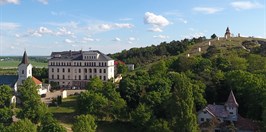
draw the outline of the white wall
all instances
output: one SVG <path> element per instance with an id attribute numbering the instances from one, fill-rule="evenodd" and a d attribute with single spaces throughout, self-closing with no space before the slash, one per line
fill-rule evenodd
<path id="1" fill-rule="evenodd" d="M 205 113 L 202 109 L 199 113 L 198 111 L 198 123 L 200 124 L 207 121 L 207 119 L 211 120 L 213 117 L 211 114 L 206 111 Z M 202 117 L 204 119 L 205 120 L 201 121 Z"/>

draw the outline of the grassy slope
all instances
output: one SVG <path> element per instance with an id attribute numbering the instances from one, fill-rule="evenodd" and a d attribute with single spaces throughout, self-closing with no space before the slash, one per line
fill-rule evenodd
<path id="1" fill-rule="evenodd" d="M 62 104 L 59 106 L 58 107 L 54 106 L 49 107 L 49 111 L 53 113 L 54 117 L 65 127 L 66 127 L 69 132 L 71 132 L 71 128 L 74 120 L 74 116 L 78 115 L 77 114 L 75 111 L 77 103 L 76 105 L 76 96 L 70 96 L 67 98 L 62 100 Z"/>
<path id="2" fill-rule="evenodd" d="M 229 49 L 238 47 L 242 48 L 242 42 L 245 41 L 258 40 L 262 40 L 266 41 L 265 39 L 253 38 L 237 37 L 233 38 L 231 38 L 227 40 L 223 38 L 220 38 L 219 41 L 216 37 L 216 39 L 210 39 L 200 43 L 193 45 L 185 52 L 182 54 L 185 55 L 189 54 L 193 56 L 193 55 L 195 56 L 200 55 L 206 52 L 209 46 L 209 40 L 211 43 L 211 45 L 214 45 L 220 49 L 225 50 L 231 50 Z M 201 48 L 201 52 L 198 51 L 199 48 Z"/>

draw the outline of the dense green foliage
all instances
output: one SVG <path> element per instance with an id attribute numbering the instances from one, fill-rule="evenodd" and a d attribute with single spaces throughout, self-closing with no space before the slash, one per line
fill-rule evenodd
<path id="1" fill-rule="evenodd" d="M 59 124 L 57 120 L 53 119 L 51 115 L 49 114 L 47 114 L 42 120 L 42 122 L 38 129 L 38 132 L 66 132 L 66 128 L 65 128 Z"/>
<path id="2" fill-rule="evenodd" d="M 189 57 L 185 54 L 190 53 L 196 49 L 198 44 L 206 44 L 205 37 L 196 39 L 177 41 L 173 41 L 169 43 L 164 42 L 157 46 L 151 46 L 143 48 L 135 48 L 112 55 L 116 59 L 129 63 L 134 63 L 140 68 L 132 72 L 126 71 L 123 65 L 119 66 L 119 73 L 126 73 L 118 85 L 111 82 L 103 82 L 97 77 L 91 79 L 87 86 L 87 90 L 77 96 L 77 114 L 83 114 L 76 117 L 76 121 L 72 127 L 73 131 L 89 131 L 96 131 L 97 123 L 104 121 L 116 121 L 129 124 L 137 129 L 137 131 L 162 131 L 166 132 L 175 131 L 199 131 L 198 125 L 196 121 L 197 111 L 205 107 L 209 103 L 224 104 L 231 90 L 233 90 L 237 101 L 239 105 L 238 111 L 241 116 L 256 120 L 266 127 L 266 60 L 263 42 L 257 41 L 246 41 L 237 45 L 234 39 L 230 41 L 225 40 L 218 44 L 212 39 L 212 46 L 206 46 L 202 52 L 193 54 Z M 27 117 L 32 123 L 40 123 L 38 127 L 38 131 L 66 131 L 52 117 L 46 110 L 47 108 L 39 101 L 40 97 L 36 95 L 36 88 L 30 81 L 26 80 L 21 89 L 23 103 L 20 111 L 18 115 L 25 121 Z M 10 124 L 10 118 L 12 114 L 9 107 L 4 107 L 0 112 L 0 129 Z M 234 124 L 228 124 L 227 130 L 235 130 Z M 216 122 L 210 124 L 210 128 L 214 128 Z M 45 72 L 41 71 L 36 71 L 42 76 Z M 6 100 L 9 96 L 4 97 L 0 100 Z"/>
<path id="3" fill-rule="evenodd" d="M 42 102 L 41 101 L 40 95 L 38 95 L 37 91 L 37 87 L 33 81 L 30 77 L 24 81 L 22 85 L 19 86 L 19 96 L 21 103 L 21 107 L 16 108 L 20 111 L 16 115 L 19 120 L 18 122 L 13 122 L 12 124 L 12 116 L 14 116 L 15 115 L 14 110 L 9 107 L 8 108 L 9 104 L 3 102 L 9 102 L 10 102 L 11 96 L 10 92 L 11 92 L 10 87 L 6 86 L 5 85 L 1 86 L 1 94 L 3 94 L 1 99 L 2 103 L 0 110 L 0 128 L 4 127 L 4 128 L 0 130 L 4 132 L 36 132 L 38 127 L 38 131 L 41 132 L 66 132 L 66 129 L 60 125 L 57 121 L 52 118 L 52 114 L 48 112 L 47 105 Z"/>
<path id="4" fill-rule="evenodd" d="M 198 38 L 194 38 L 190 40 L 189 39 L 185 39 L 181 41 L 176 41 L 174 40 L 168 43 L 167 42 L 163 42 L 157 46 L 154 45 L 145 47 L 143 48 L 133 48 L 127 51 L 128 50 L 123 50 L 122 52 L 110 55 L 111 57 L 129 64 L 135 64 L 136 67 L 142 66 L 149 63 L 159 60 L 163 56 L 173 56 L 178 55 L 181 53 L 182 53 L 187 50 L 189 45 L 193 45 L 195 43 L 201 42 L 207 38 L 204 37 L 200 37 Z"/>
<path id="5" fill-rule="evenodd" d="M 43 68 L 45 67 L 41 68 L 38 68 L 34 67 L 33 66 L 32 71 L 33 76 L 45 83 L 48 83 L 48 68 Z"/>
<path id="6" fill-rule="evenodd" d="M 73 132 L 94 132 L 96 131 L 97 125 L 96 125 L 94 117 L 92 115 L 86 114 L 88 115 L 80 115 L 76 117 L 76 121 L 74 123 L 72 128 Z"/>
<path id="7" fill-rule="evenodd" d="M 119 93 L 116 90 L 116 85 L 111 82 L 107 82 L 103 83 L 98 77 L 94 77 L 88 84 L 88 89 L 87 91 L 80 94 L 77 100 L 78 109 L 79 113 L 84 114 L 91 114 L 96 115 L 97 119 L 101 119 L 101 120 L 107 117 L 109 118 L 116 119 L 121 116 L 122 116 L 124 109 L 126 105 L 125 101 L 121 98 Z"/>
<path id="8" fill-rule="evenodd" d="M 20 120 L 17 122 L 13 123 L 7 128 L 7 132 L 37 132 L 37 126 L 34 124 L 28 119 L 22 119 L 24 120 Z"/>
<path id="9" fill-rule="evenodd" d="M 198 129 L 196 119 L 196 115 L 193 113 L 194 103 L 193 95 L 192 90 L 192 85 L 190 82 L 189 78 L 187 78 L 185 74 L 174 73 L 170 73 L 170 78 L 172 82 L 172 91 L 173 89 L 172 95 L 168 101 L 167 105 L 168 107 L 169 115 L 171 116 L 175 131 L 183 131 L 196 132 Z"/>
<path id="10" fill-rule="evenodd" d="M 26 118 L 30 119 L 32 122 L 37 123 L 41 121 L 41 117 L 42 118 L 46 115 L 48 111 L 47 106 L 43 103 L 41 102 L 41 98 L 39 94 L 38 96 L 37 90 L 38 86 L 36 86 L 31 77 L 27 78 L 19 88 L 18 92 L 19 91 L 21 95 L 20 98 L 22 102 L 22 108 L 20 112 L 18 113 L 18 117 L 23 119 Z"/>
<path id="11" fill-rule="evenodd" d="M 1 85 L 0 88 L 0 108 L 4 107 L 5 106 L 9 106 L 11 101 L 12 93 L 12 89 L 7 85 Z"/>

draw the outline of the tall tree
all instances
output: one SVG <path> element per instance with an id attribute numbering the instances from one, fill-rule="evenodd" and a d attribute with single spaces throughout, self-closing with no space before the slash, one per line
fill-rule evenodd
<path id="1" fill-rule="evenodd" d="M 189 78 L 187 78 L 185 74 L 181 74 L 173 72 L 169 74 L 170 78 L 172 81 L 172 89 L 173 91 L 172 96 L 169 101 L 168 104 L 169 111 L 172 118 L 173 129 L 174 127 L 175 131 L 185 131 L 194 132 L 198 131 L 198 126 L 196 120 L 196 116 L 193 112 L 194 106 L 194 102 L 192 90 L 192 85 L 190 82 Z"/>
<path id="2" fill-rule="evenodd" d="M 96 92 L 91 91 L 88 91 L 81 93 L 77 100 L 78 109 L 81 114 L 92 114 L 96 116 L 100 119 L 102 119 L 108 115 L 108 100 L 107 98 L 103 96 L 103 94 Z"/>
<path id="3" fill-rule="evenodd" d="M 6 125 L 10 125 L 8 124 L 12 123 L 12 119 L 13 113 L 12 109 L 8 107 L 3 107 L 5 108 L 0 108 L 0 123 L 4 123 Z"/>
<path id="4" fill-rule="evenodd" d="M 7 106 L 7 108 L 10 104 L 11 99 L 12 95 L 12 89 L 7 85 L 1 85 L 0 88 L 0 108 L 3 107 Z"/>
<path id="5" fill-rule="evenodd" d="M 38 129 L 38 132 L 67 132 L 66 127 L 65 129 L 62 125 L 61 126 L 57 120 L 53 119 L 51 114 L 46 114 L 44 118 L 42 119 L 41 124 Z"/>
<path id="6" fill-rule="evenodd" d="M 139 104 L 139 106 L 131 113 L 132 119 L 133 124 L 138 127 L 145 128 L 147 124 L 150 120 L 152 116 L 152 112 L 151 109 L 144 104 Z"/>
<path id="7" fill-rule="evenodd" d="M 87 86 L 87 90 L 93 90 L 102 89 L 103 88 L 103 84 L 102 80 L 98 77 L 97 76 L 95 77 L 90 79 L 90 81 L 89 81 Z"/>
<path id="8" fill-rule="evenodd" d="M 94 117 L 92 115 L 86 114 L 88 115 L 82 115 L 78 116 L 75 118 L 76 120 L 74 123 L 72 128 L 73 132 L 94 132 L 96 131 L 97 125 L 96 125 Z"/>
<path id="9" fill-rule="evenodd" d="M 118 62 L 117 69 L 117 73 L 120 74 L 124 74 L 128 71 L 128 67 L 126 66 L 127 65 L 120 62 Z"/>
<path id="10" fill-rule="evenodd" d="M 19 88 L 18 91 L 20 94 L 19 98 L 21 99 L 22 103 L 22 108 L 20 112 L 18 113 L 18 117 L 23 119 L 26 118 L 30 119 L 32 122 L 36 123 L 40 122 L 41 118 L 42 118 L 47 114 L 48 110 L 47 106 L 42 102 L 41 103 L 41 98 L 39 94 L 38 96 L 37 90 L 38 86 L 33 82 L 32 78 L 28 77 Z"/>

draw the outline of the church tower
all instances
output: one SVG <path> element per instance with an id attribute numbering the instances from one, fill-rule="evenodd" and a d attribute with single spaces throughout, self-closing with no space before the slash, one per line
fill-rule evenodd
<path id="1" fill-rule="evenodd" d="M 227 39 L 231 37 L 231 35 L 229 27 L 227 27 L 224 37 L 226 38 L 224 39 Z"/>
<path id="2" fill-rule="evenodd" d="M 27 79 L 28 77 L 32 77 L 32 66 L 29 62 L 29 61 L 26 51 L 24 51 L 23 57 L 21 62 L 18 66 L 18 78 L 17 85 L 22 85 L 23 81 Z"/>
<path id="3" fill-rule="evenodd" d="M 233 121 L 237 121 L 238 110 L 238 106 L 239 106 L 235 98 L 233 91 L 231 89 L 231 91 L 226 103 L 225 104 L 226 109 L 229 113 L 229 117 L 228 115 L 229 120 Z"/>

